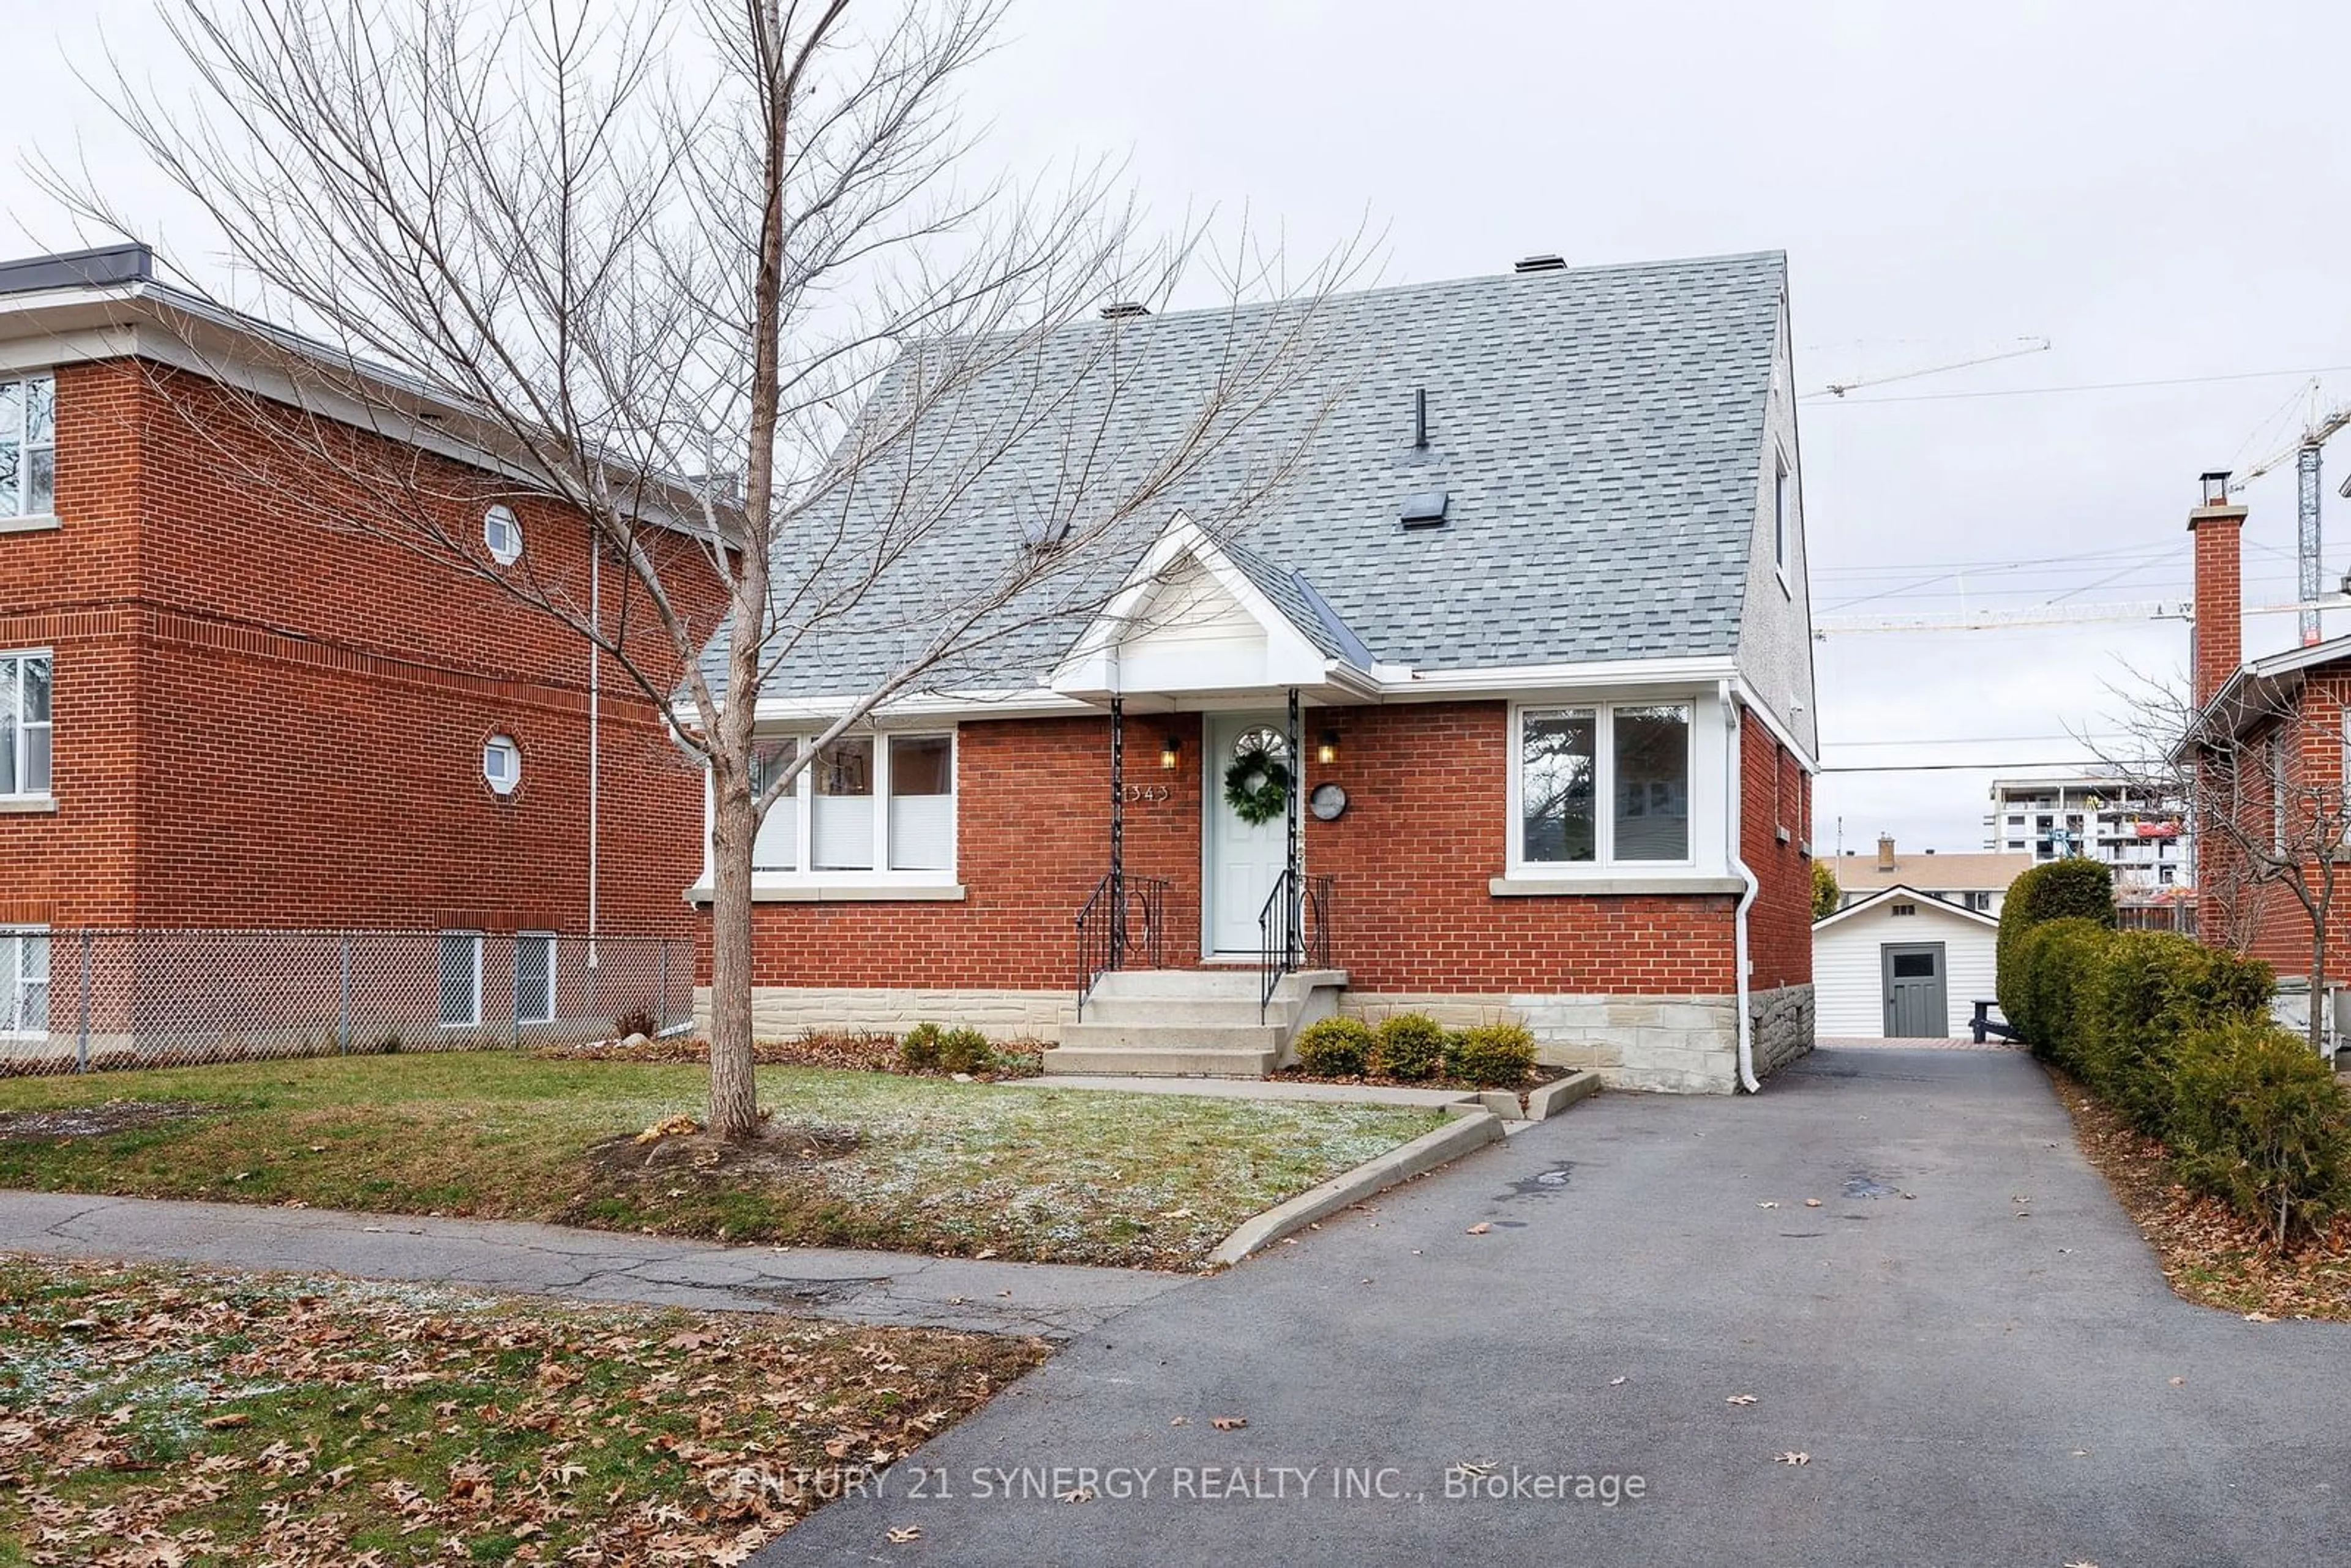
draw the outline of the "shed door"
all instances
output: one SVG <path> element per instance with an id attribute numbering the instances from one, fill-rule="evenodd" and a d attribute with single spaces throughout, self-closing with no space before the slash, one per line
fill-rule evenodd
<path id="1" fill-rule="evenodd" d="M 1900 945 L 1886 944 L 1881 948 L 1884 991 L 1885 1035 L 1889 1038 L 1944 1038 L 1949 1034 L 1946 992 L 1947 966 L 1944 943 Z"/>

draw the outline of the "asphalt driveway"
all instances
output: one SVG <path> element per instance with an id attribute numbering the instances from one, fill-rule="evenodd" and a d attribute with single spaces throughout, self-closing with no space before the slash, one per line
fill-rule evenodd
<path id="1" fill-rule="evenodd" d="M 1606 1095 L 1228 1274 L 1107 1321 L 863 1496 L 825 1508 L 758 1560 L 765 1563 L 1304 1564 L 2103 1564 L 2103 1568 L 2351 1562 L 2351 1324 L 2249 1323 L 2173 1298 L 2143 1242 L 2082 1158 L 2040 1070 L 2016 1053 L 1825 1048 L 1747 1101 Z"/>

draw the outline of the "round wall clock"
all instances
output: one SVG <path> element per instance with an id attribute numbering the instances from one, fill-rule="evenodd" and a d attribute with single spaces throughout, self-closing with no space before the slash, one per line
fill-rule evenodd
<path id="1" fill-rule="evenodd" d="M 1317 819 L 1327 821 L 1339 818 L 1348 807 L 1348 797 L 1343 787 L 1335 782 L 1325 782 L 1314 788 L 1309 798 L 1309 809 Z"/>

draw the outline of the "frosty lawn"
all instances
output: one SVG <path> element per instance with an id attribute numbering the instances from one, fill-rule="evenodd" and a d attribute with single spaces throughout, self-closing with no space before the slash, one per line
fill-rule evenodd
<path id="1" fill-rule="evenodd" d="M 486 1054 L 354 1058 L 0 1082 L 0 1186 L 542 1220 L 752 1242 L 857 1246 L 1064 1262 L 1177 1268 L 1196 1263 L 1242 1219 L 1437 1126 L 1439 1113 L 1398 1107 L 1008 1088 L 875 1073 L 767 1067 L 759 1071 L 760 1102 L 774 1113 L 767 1134 L 747 1149 L 677 1137 L 640 1145 L 639 1131 L 700 1107 L 705 1074 L 695 1066 L 566 1062 Z"/>

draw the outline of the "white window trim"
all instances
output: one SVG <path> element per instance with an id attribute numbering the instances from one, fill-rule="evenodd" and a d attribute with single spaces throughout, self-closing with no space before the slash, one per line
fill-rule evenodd
<path id="1" fill-rule="evenodd" d="M 522 762 L 520 744 L 511 736 L 501 731 L 486 737 L 482 743 L 480 758 L 483 781 L 493 793 L 501 798 L 511 797 L 519 787 Z M 511 771 L 503 785 L 490 776 L 487 765 L 491 749 L 501 746 L 511 758 Z"/>
<path id="2" fill-rule="evenodd" d="M 0 1001 L 0 1040 L 26 1040 L 47 1039 L 52 1030 L 46 1027 L 40 1030 L 30 1030 L 6 1026 L 5 1022 L 16 1010 L 16 996 L 11 995 Z M 36 925 L 0 925 L 0 942 L 13 943 L 16 938 L 26 936 L 52 937 L 51 927 Z M 55 995 L 53 978 L 43 982 L 50 987 L 50 1011 L 54 1012 Z M 49 957 L 54 975 L 54 945 L 52 941 Z M 17 972 L 16 983 L 21 988 L 21 972 Z"/>
<path id="3" fill-rule="evenodd" d="M 814 766 L 803 768 L 792 785 L 797 815 L 793 870 L 754 869 L 754 895 L 762 890 L 854 896 L 861 889 L 887 893 L 893 889 L 940 897 L 949 888 L 956 894 L 960 848 L 960 738 L 958 727 L 913 727 L 855 732 L 874 741 L 872 869 L 811 870 L 814 810 Z M 930 869 L 888 869 L 891 740 L 941 737 L 948 742 L 949 820 L 947 865 Z M 758 743 L 794 742 L 805 747 L 813 743 L 817 735 L 805 731 L 759 736 Z"/>
<path id="4" fill-rule="evenodd" d="M 555 933 L 544 931 L 518 931 L 515 936 L 514 985 L 515 988 L 515 1020 L 517 1026 L 552 1023 L 558 1012 L 559 943 Z M 547 952 L 547 1010 L 542 1014 L 524 1013 L 521 1004 L 519 954 L 525 943 L 543 943 Z"/>
<path id="5" fill-rule="evenodd" d="M 21 789 L 0 792 L 0 800 L 20 808 L 48 802 L 54 800 L 56 760 L 55 732 L 55 685 L 57 661 L 53 649 L 44 647 L 0 650 L 0 664 L 24 660 L 47 660 L 49 667 L 52 718 L 38 725 L 50 735 L 50 788 L 38 790 Z M 14 775 L 20 782 L 28 775 L 26 734 L 33 725 L 18 715 L 15 729 L 16 752 L 14 759 Z"/>
<path id="6" fill-rule="evenodd" d="M 48 442 L 38 444 L 52 454 L 51 499 L 49 508 L 44 512 L 9 511 L 0 512 L 0 532 L 35 531 L 59 527 L 55 512 L 57 434 L 55 426 L 55 369 L 49 365 L 0 373 L 0 383 L 21 384 L 43 380 L 51 382 L 52 431 Z M 16 496 L 6 498 L 12 503 L 21 503 L 31 468 L 28 455 L 35 445 L 23 440 L 22 413 L 16 433 L 19 457 Z"/>
<path id="7" fill-rule="evenodd" d="M 525 536 L 519 517 L 509 506 L 497 502 L 486 510 L 483 520 L 483 536 L 485 547 L 493 560 L 501 567 L 509 566 L 521 559 L 526 549 Z M 492 524 L 503 512 L 505 527 L 510 533 L 513 548 L 509 550 L 501 550 L 491 537 Z"/>
<path id="8" fill-rule="evenodd" d="M 442 997 L 441 983 L 443 977 L 441 967 L 444 943 L 450 937 L 470 938 L 472 957 L 471 975 L 472 1017 L 464 1020 L 439 1019 L 439 1027 L 445 1030 L 477 1029 L 482 1023 L 484 934 L 478 931 L 445 930 L 437 933 L 435 949 L 436 1020 L 440 1015 Z"/>
<path id="9" fill-rule="evenodd" d="M 1698 734 L 1707 706 L 1689 695 L 1660 695 L 1614 700 L 1595 700 L 1567 697 L 1512 706 L 1509 736 L 1506 842 L 1508 882 L 1515 883 L 1592 881 L 1625 882 L 1655 874 L 1661 879 L 1694 871 L 1698 863 L 1701 792 Z M 1689 800 L 1687 838 L 1689 853 L 1679 860 L 1614 860 L 1614 714 L 1618 708 L 1680 706 L 1688 714 L 1687 756 Z M 1524 722 L 1529 714 L 1541 715 L 1584 709 L 1594 713 L 1595 858 L 1588 862 L 1536 862 L 1524 857 Z"/>
<path id="10" fill-rule="evenodd" d="M 1774 570 L 1783 592 L 1792 601 L 1792 586 L 1789 572 L 1790 557 L 1789 543 L 1792 471 L 1782 450 L 1775 443 L 1773 452 L 1773 470 L 1771 500 L 1774 551 L 1773 555 Z"/>

